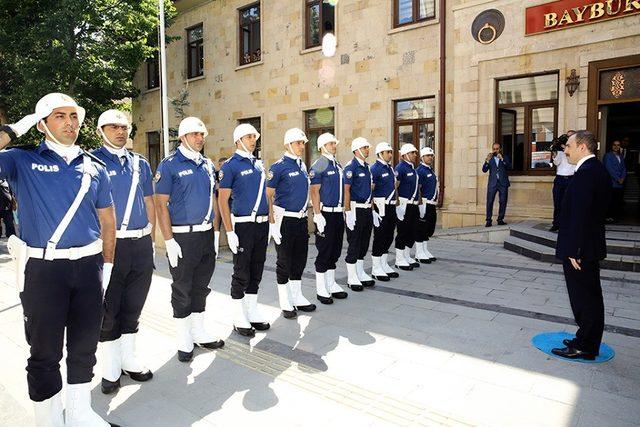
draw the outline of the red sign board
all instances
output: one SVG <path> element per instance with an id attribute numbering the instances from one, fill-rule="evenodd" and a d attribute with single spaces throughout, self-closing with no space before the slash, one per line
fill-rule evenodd
<path id="1" fill-rule="evenodd" d="M 526 8 L 526 26 L 525 35 L 529 35 L 568 28 L 609 19 L 613 19 L 640 13 L 640 0 L 608 0 L 604 1 L 574 0 L 561 0 Z"/>

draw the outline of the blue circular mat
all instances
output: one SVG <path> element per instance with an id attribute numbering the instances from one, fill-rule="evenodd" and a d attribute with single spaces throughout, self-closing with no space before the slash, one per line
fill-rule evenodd
<path id="1" fill-rule="evenodd" d="M 576 335 L 565 332 L 548 332 L 539 334 L 533 337 L 531 341 L 534 346 L 543 352 L 549 355 L 562 360 L 571 362 L 590 363 L 602 363 L 610 360 L 614 357 L 615 353 L 613 349 L 605 343 L 601 343 L 599 354 L 596 359 L 592 361 L 581 359 L 569 359 L 554 355 L 551 351 L 554 348 L 562 348 L 566 346 L 561 342 L 565 339 L 574 339 Z"/>

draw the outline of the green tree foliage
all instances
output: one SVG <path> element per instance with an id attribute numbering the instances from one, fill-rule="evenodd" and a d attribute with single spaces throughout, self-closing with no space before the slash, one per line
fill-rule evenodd
<path id="1" fill-rule="evenodd" d="M 120 101 L 137 96 L 138 90 L 132 85 L 135 72 L 145 60 L 151 58 L 157 48 L 158 0 L 0 0 L 0 121 L 13 122 L 32 112 L 38 99 L 49 92 L 62 92 L 70 95 L 88 111 L 79 142 L 86 146 L 94 146 L 100 143 L 94 131 L 97 118 L 102 111 L 111 108 L 127 108 Z M 169 26 L 176 13 L 171 0 L 165 0 L 166 26 Z M 28 136 L 20 140 L 31 143 L 41 137 L 33 128 Z"/>

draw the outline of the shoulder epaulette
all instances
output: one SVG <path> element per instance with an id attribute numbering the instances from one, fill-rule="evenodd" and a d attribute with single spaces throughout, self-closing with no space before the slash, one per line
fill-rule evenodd
<path id="1" fill-rule="evenodd" d="M 88 150 L 83 150 L 83 154 L 89 157 L 94 161 L 104 167 L 106 167 L 106 163 L 101 159 L 92 153 L 87 151 Z"/>

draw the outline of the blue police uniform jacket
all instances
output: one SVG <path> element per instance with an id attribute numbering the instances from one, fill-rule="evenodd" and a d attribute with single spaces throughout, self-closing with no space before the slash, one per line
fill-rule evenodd
<path id="1" fill-rule="evenodd" d="M 603 162 L 605 167 L 610 176 L 611 180 L 611 184 L 613 188 L 623 188 L 625 184 L 621 184 L 617 181 L 620 179 L 625 179 L 627 174 L 625 162 L 621 155 L 617 156 L 613 152 L 609 152 L 604 155 Z"/>
<path id="2" fill-rule="evenodd" d="M 383 198 L 387 199 L 395 190 L 395 171 L 392 166 L 378 159 L 370 168 L 374 185 L 373 196 L 375 198 Z"/>
<path id="3" fill-rule="evenodd" d="M 409 199 L 409 201 L 416 201 L 420 198 L 417 190 L 416 192 L 416 185 L 418 182 L 418 175 L 413 165 L 403 159 L 395 168 L 398 181 L 399 181 L 398 190 L 398 197 Z"/>
<path id="4" fill-rule="evenodd" d="M 180 150 L 176 150 L 174 153 L 163 159 L 158 167 L 155 177 L 155 190 L 157 194 L 169 195 L 168 207 L 172 225 L 195 225 L 203 223 L 209 210 L 211 183 L 208 162 L 203 158 L 199 163 L 186 157 Z M 213 209 L 210 214 L 209 221 L 214 219 Z"/>
<path id="5" fill-rule="evenodd" d="M 112 195 L 115 207 L 117 229 L 121 228 L 122 223 L 131 187 L 133 176 L 133 155 L 128 151 L 126 151 L 124 164 L 117 155 L 110 152 L 105 146 L 93 151 L 93 154 L 104 162 L 111 182 Z M 139 181 L 136 188 L 129 220 L 127 230 L 137 230 L 142 229 L 149 224 L 144 198 L 153 195 L 153 180 L 150 166 L 147 160 L 140 156 L 139 162 L 140 168 Z"/>
<path id="6" fill-rule="evenodd" d="M 256 162 L 255 158 L 238 150 L 235 154 L 223 164 L 219 173 L 220 182 L 219 183 L 220 188 L 228 189 L 232 190 L 233 200 L 231 207 L 231 213 L 237 217 L 248 216 L 252 215 L 260 190 L 263 170 Z M 266 176 L 265 180 L 262 184 L 262 192 L 256 215 L 261 216 L 268 215 L 268 205 L 266 195 Z"/>
<path id="7" fill-rule="evenodd" d="M 344 167 L 344 184 L 350 184 L 350 194 L 352 202 L 361 203 L 365 203 L 370 202 L 371 196 L 371 189 L 372 181 L 371 172 L 367 163 L 355 157 Z"/>
<path id="8" fill-rule="evenodd" d="M 301 160 L 285 154 L 282 158 L 273 164 L 270 168 L 268 175 L 267 187 L 275 189 L 275 197 L 274 204 L 279 207 L 283 208 L 287 211 L 296 212 L 300 212 L 307 208 L 309 185 L 309 179 L 304 162 Z"/>
<path id="9" fill-rule="evenodd" d="M 341 185 L 341 176 L 343 172 L 341 167 L 336 159 L 330 159 L 322 155 L 312 164 L 310 172 L 311 185 L 320 185 L 320 200 L 322 205 L 328 207 L 334 207 L 343 206 L 343 193 Z"/>
<path id="10" fill-rule="evenodd" d="M 424 201 L 428 201 L 432 202 L 436 201 L 437 195 L 437 189 L 438 179 L 436 175 L 431 168 L 431 167 L 423 163 L 421 163 L 416 170 L 418 174 L 419 178 L 419 182 L 421 195 Z"/>
<path id="11" fill-rule="evenodd" d="M 78 209 L 57 245 L 59 249 L 85 246 L 100 238 L 100 224 L 97 209 L 107 208 L 113 205 L 110 180 L 102 163 L 86 151 L 67 164 L 63 158 L 48 148 L 44 140 L 35 148 L 13 148 L 0 151 L 0 179 L 8 180 L 18 202 L 18 218 L 20 225 L 20 237 L 29 247 L 44 248 L 78 194 L 83 173 L 83 156 L 92 156 L 91 184 Z"/>

